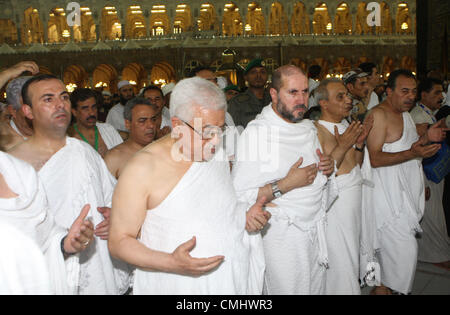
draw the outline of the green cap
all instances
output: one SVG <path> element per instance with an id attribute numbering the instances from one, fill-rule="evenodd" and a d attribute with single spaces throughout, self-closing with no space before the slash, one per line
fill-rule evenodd
<path id="1" fill-rule="evenodd" d="M 254 59 L 249 63 L 245 69 L 244 74 L 246 74 L 252 69 L 256 67 L 265 67 L 265 63 L 263 59 Z"/>
<path id="2" fill-rule="evenodd" d="M 224 87 L 224 92 L 226 92 L 230 90 L 234 90 L 238 92 L 240 92 L 240 90 L 238 86 L 236 85 L 228 85 L 225 89 Z"/>

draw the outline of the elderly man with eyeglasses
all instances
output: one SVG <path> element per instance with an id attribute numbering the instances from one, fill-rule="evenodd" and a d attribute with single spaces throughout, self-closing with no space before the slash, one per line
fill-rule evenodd
<path id="1" fill-rule="evenodd" d="M 262 228 L 271 216 L 263 209 L 264 199 L 259 199 L 253 206 L 238 202 L 231 179 L 228 164 L 221 146 L 221 135 L 225 124 L 226 100 L 222 91 L 215 85 L 201 78 L 189 78 L 179 82 L 172 93 L 170 104 L 172 133 L 145 147 L 130 160 L 120 176 L 113 199 L 109 248 L 112 255 L 137 267 L 134 284 L 134 294 L 262 294 L 264 260 L 260 235 L 250 235 L 254 227 L 246 226 L 248 216 L 257 217 Z"/>

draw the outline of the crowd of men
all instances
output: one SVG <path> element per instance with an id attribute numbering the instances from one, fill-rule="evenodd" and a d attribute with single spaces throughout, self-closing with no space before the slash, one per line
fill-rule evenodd
<path id="1" fill-rule="evenodd" d="M 206 67 L 195 68 L 186 79 L 161 87 L 149 85 L 136 94 L 135 87 L 125 80 L 118 82 L 118 99 L 106 91 L 77 88 L 70 94 L 59 77 L 39 74 L 39 66 L 28 60 L 0 72 L 0 87 L 6 86 L 7 98 L 0 119 L 0 232 L 9 241 L 0 243 L 0 294 L 361 294 L 361 286 L 373 286 L 372 294 L 410 294 L 418 259 L 450 270 L 448 163 L 450 156 L 446 135 L 449 131 L 450 96 L 445 94 L 443 82 L 432 73 L 419 82 L 411 71 L 401 69 L 392 72 L 385 83 L 374 63 L 364 63 L 345 74 L 342 79 L 330 78 L 319 81 L 323 74 L 319 65 L 312 65 L 307 73 L 292 64 L 275 69 L 269 82 L 269 73 L 261 59 L 249 63 L 244 72 L 247 88 L 243 91 Z"/>

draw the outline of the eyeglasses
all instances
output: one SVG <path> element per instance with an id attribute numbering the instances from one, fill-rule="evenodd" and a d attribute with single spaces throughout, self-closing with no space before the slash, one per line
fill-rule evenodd
<path id="1" fill-rule="evenodd" d="M 182 120 L 181 121 L 188 126 L 195 132 L 202 137 L 202 140 L 208 140 L 212 139 L 216 136 L 220 137 L 221 136 L 225 133 L 227 125 L 226 124 L 222 127 L 214 126 L 209 126 L 203 129 L 201 133 L 198 131 L 188 123 Z"/>

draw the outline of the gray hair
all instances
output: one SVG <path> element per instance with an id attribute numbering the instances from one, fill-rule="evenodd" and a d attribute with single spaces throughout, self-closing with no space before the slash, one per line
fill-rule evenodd
<path id="1" fill-rule="evenodd" d="M 10 105 L 16 110 L 20 110 L 22 105 L 20 100 L 22 95 L 22 89 L 26 82 L 31 78 L 33 77 L 30 76 L 23 76 L 17 78 L 13 80 L 7 85 L 6 90 L 7 98 L 6 100 L 8 105 Z"/>
<path id="2" fill-rule="evenodd" d="M 158 111 L 158 107 L 154 104 L 151 103 L 148 99 L 141 97 L 135 97 L 127 102 L 124 109 L 124 119 L 130 121 L 132 120 L 132 109 L 138 105 L 146 105 L 153 108 L 156 111 Z"/>
<path id="3" fill-rule="evenodd" d="M 330 78 L 322 81 L 319 85 L 314 91 L 315 100 L 316 100 L 318 104 L 321 100 L 328 100 L 329 96 L 328 90 L 327 88 L 330 83 L 340 83 L 344 85 L 345 86 L 343 81 L 337 78 Z"/>
<path id="4" fill-rule="evenodd" d="M 227 104 L 225 94 L 219 87 L 205 79 L 198 77 L 191 78 L 185 79 L 177 83 L 171 94 L 170 105 L 170 113 L 171 117 L 177 117 L 185 121 L 189 121 L 193 119 L 194 114 L 193 109 L 197 106 L 205 109 L 220 110 L 227 111 Z"/>

